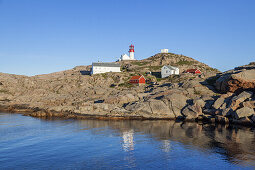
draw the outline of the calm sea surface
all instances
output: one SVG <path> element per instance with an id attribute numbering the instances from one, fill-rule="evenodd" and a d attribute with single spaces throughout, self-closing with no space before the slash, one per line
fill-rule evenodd
<path id="1" fill-rule="evenodd" d="M 201 125 L 194 123 L 177 123 L 173 121 L 129 121 L 97 120 L 80 120 L 42 119 L 29 117 L 18 114 L 14 114 L 0 113 L 0 169 L 190 169 L 255 169 L 255 134 L 254 130 L 250 128 L 246 128 L 223 126 Z"/>

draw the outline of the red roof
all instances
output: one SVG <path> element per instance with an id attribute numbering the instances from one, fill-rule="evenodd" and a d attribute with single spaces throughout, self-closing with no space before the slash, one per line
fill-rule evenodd
<path id="1" fill-rule="evenodd" d="M 185 72 L 194 72 L 198 69 L 189 69 Z"/>
<path id="2" fill-rule="evenodd" d="M 188 73 L 194 73 L 199 72 L 200 73 L 202 72 L 198 69 L 189 69 L 185 71 Z"/>
<path id="3" fill-rule="evenodd" d="M 130 80 L 138 80 L 142 77 L 144 76 L 141 75 L 139 76 L 132 76 Z"/>

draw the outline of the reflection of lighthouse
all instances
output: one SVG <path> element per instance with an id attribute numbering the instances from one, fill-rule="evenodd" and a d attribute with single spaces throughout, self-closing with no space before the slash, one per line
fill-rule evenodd
<path id="1" fill-rule="evenodd" d="M 133 129 L 130 130 L 125 132 L 123 132 L 122 138 L 123 136 L 123 141 L 122 148 L 123 146 L 124 151 L 129 151 L 134 150 L 134 136 L 133 138 L 134 133 Z"/>
<path id="2" fill-rule="evenodd" d="M 134 45 L 131 44 L 129 47 L 129 54 L 130 60 L 134 60 Z"/>
<path id="3" fill-rule="evenodd" d="M 162 150 L 165 152 L 169 152 L 171 149 L 171 144 L 169 140 L 163 140 L 162 143 L 163 141 L 162 146 Z"/>

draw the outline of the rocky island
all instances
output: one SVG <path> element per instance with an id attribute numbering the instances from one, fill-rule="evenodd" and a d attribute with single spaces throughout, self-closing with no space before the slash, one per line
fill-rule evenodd
<path id="1" fill-rule="evenodd" d="M 206 123 L 229 123 L 247 125 L 255 125 L 255 63 L 251 63 L 222 73 L 216 69 L 212 68 L 205 64 L 186 56 L 171 53 L 157 54 L 144 60 L 126 61 L 121 61 L 121 73 L 107 73 L 91 75 L 86 74 L 92 66 L 78 66 L 69 70 L 48 74 L 32 76 L 26 76 L 0 73 L 0 111 L 18 112 L 37 117 L 55 117 L 74 118 L 125 119 L 170 119 L 188 121 L 200 121 Z M 160 78 L 158 75 L 161 67 L 165 65 L 171 65 L 180 68 L 180 75 L 172 75 L 166 78 Z M 150 82 L 157 82 L 140 86 L 129 84 L 129 78 L 134 75 L 143 75 Z M 199 69 L 203 74 L 183 73 L 187 69 L 193 68 Z"/>

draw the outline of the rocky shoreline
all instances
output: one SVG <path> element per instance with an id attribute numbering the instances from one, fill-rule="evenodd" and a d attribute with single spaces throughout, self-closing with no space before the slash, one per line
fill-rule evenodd
<path id="1" fill-rule="evenodd" d="M 31 77 L 0 73 L 0 111 L 5 112 L 24 113 L 27 115 L 37 117 L 55 117 L 85 119 L 162 119 L 182 121 L 193 121 L 205 123 L 238 124 L 249 126 L 255 126 L 255 63 L 238 67 L 232 70 L 222 73 L 210 67 L 191 58 L 180 55 L 172 54 L 158 54 L 147 59 L 138 61 L 126 62 L 121 63 L 122 67 L 122 73 L 108 73 L 90 76 L 82 74 L 84 70 L 88 70 L 90 66 L 80 66 L 70 70 L 50 74 L 33 76 Z M 129 77 L 155 69 L 160 69 L 163 64 L 170 64 L 179 67 L 181 72 L 186 69 L 192 67 L 199 68 L 203 73 L 198 75 L 183 73 L 162 79 L 157 78 L 152 75 L 145 75 L 146 80 L 157 81 L 157 84 L 148 84 L 144 86 L 136 86 L 128 84 Z"/>

